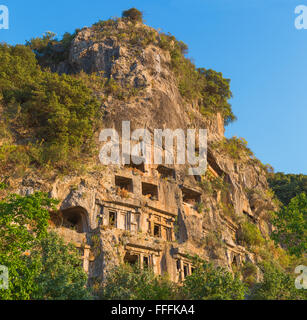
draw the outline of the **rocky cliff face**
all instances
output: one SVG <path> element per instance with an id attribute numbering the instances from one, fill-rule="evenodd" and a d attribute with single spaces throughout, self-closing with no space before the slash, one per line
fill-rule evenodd
<path id="1" fill-rule="evenodd" d="M 109 267 L 124 262 L 151 265 L 157 274 L 167 272 L 174 281 L 180 281 L 193 271 L 192 255 L 197 255 L 229 269 L 240 266 L 246 261 L 256 262 L 258 258 L 240 238 L 240 223 L 245 220 L 257 226 L 265 238 L 270 231 L 270 226 L 266 221 L 267 212 L 274 207 L 269 195 L 265 172 L 258 162 L 243 154 L 236 160 L 219 146 L 224 139 L 224 120 L 220 112 L 205 118 L 198 110 L 197 101 L 187 102 L 181 95 L 171 65 L 170 52 L 150 43 L 140 48 L 111 35 L 100 33 L 94 28 L 84 28 L 76 36 L 70 46 L 68 59 L 52 66 L 53 71 L 61 73 L 101 73 L 129 93 L 129 99 L 121 99 L 115 95 L 105 95 L 101 105 L 106 117 L 101 120 L 104 128 L 114 128 L 121 132 L 122 121 L 131 120 L 131 131 L 138 128 L 147 128 L 152 135 L 155 129 L 204 128 L 208 129 L 208 170 L 204 177 L 187 176 L 187 165 L 146 165 L 104 166 L 96 159 L 97 164 L 81 175 L 70 175 L 49 181 L 30 173 L 15 185 L 18 191 L 24 194 L 37 190 L 48 191 L 51 196 L 60 200 L 60 215 L 51 223 L 64 237 L 82 248 L 85 268 L 89 273 L 90 278 L 103 278 Z M 125 33 L 126 23 L 118 21 L 114 27 L 120 34 Z M 137 23 L 133 28 L 144 28 L 149 32 L 157 33 L 152 29 Z M 102 147 L 97 134 L 97 148 Z M 96 88 L 97 97 L 101 94 Z"/>

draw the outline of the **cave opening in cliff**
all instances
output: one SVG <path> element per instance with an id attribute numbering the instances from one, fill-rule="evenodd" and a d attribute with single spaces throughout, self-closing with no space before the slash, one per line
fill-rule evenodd
<path id="1" fill-rule="evenodd" d="M 130 254 L 132 253 L 128 252 L 125 255 L 124 259 L 124 263 L 127 263 L 131 265 L 136 265 L 138 263 L 139 259 L 139 255 L 135 254 Z"/>
<path id="2" fill-rule="evenodd" d="M 117 223 L 117 212 L 115 211 L 110 211 L 109 214 L 109 226 L 116 227 Z"/>
<path id="3" fill-rule="evenodd" d="M 232 267 L 236 268 L 239 267 L 240 263 L 239 255 L 234 255 L 232 261 Z"/>
<path id="4" fill-rule="evenodd" d="M 149 266 L 149 257 L 148 256 L 144 256 L 143 259 L 143 266 L 146 268 L 150 267 Z"/>
<path id="5" fill-rule="evenodd" d="M 132 214 L 129 210 L 127 213 L 126 211 L 125 218 L 125 230 L 130 231 L 131 231 L 131 224 Z"/>
<path id="6" fill-rule="evenodd" d="M 178 258 L 176 261 L 176 265 L 177 271 L 180 271 L 181 269 L 181 262 Z"/>
<path id="7" fill-rule="evenodd" d="M 189 274 L 189 268 L 188 264 L 184 264 L 183 268 L 184 274 L 184 278 L 186 278 Z"/>
<path id="8" fill-rule="evenodd" d="M 145 163 L 145 158 L 141 157 L 133 156 L 133 157 L 127 154 L 124 154 L 123 156 L 125 160 L 125 162 L 124 166 L 127 168 L 133 168 L 138 170 L 142 172 L 145 172 L 145 168 L 144 161 Z M 130 163 L 127 163 L 128 162 Z"/>
<path id="9" fill-rule="evenodd" d="M 88 230 L 86 215 L 86 210 L 80 207 L 73 207 L 75 208 L 70 208 L 62 210 L 61 209 L 62 218 L 63 216 L 63 221 L 62 226 L 66 228 L 75 230 L 79 233 L 87 232 Z"/>
<path id="10" fill-rule="evenodd" d="M 157 168 L 157 170 L 160 174 L 160 176 L 162 179 L 171 178 L 175 178 L 175 170 L 171 168 L 161 165 L 160 164 Z"/>
<path id="11" fill-rule="evenodd" d="M 139 164 L 131 163 L 129 164 L 125 164 L 125 167 L 130 168 L 136 169 L 142 172 L 145 172 L 145 167 L 144 163 Z"/>
<path id="12" fill-rule="evenodd" d="M 115 176 L 115 184 L 120 190 L 124 190 L 128 192 L 133 192 L 133 184 L 132 179 L 125 177 L 119 176 Z"/>
<path id="13" fill-rule="evenodd" d="M 142 182 L 142 195 L 146 196 L 153 200 L 158 200 L 158 189 L 157 185 L 152 184 L 144 182 Z"/>
<path id="14" fill-rule="evenodd" d="M 157 237 L 161 237 L 161 226 L 157 224 L 154 224 L 154 236 Z"/>
<path id="15" fill-rule="evenodd" d="M 198 192 L 188 188 L 184 187 L 183 186 L 182 191 L 183 202 L 189 204 L 194 205 L 198 203 L 200 203 L 201 199 L 201 194 Z"/>

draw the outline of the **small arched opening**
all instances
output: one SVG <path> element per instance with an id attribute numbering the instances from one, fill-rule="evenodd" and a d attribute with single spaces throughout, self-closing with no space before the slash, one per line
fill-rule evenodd
<path id="1" fill-rule="evenodd" d="M 83 233 L 88 232 L 87 212 L 84 208 L 80 207 L 73 207 L 71 208 L 65 209 L 60 211 L 61 217 L 62 217 L 62 221 L 61 226 L 66 228 L 75 230 L 79 233 Z"/>

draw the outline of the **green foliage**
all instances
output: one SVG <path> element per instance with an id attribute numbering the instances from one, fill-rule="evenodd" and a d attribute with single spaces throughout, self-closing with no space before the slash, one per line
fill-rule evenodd
<path id="1" fill-rule="evenodd" d="M 41 65 L 47 66 L 49 65 L 56 64 L 67 59 L 69 54 L 69 49 L 72 41 L 76 35 L 80 30 L 76 28 L 76 31 L 72 34 L 66 32 L 61 40 L 58 40 L 53 32 L 47 32 L 41 37 L 32 38 L 30 41 L 26 41 L 26 46 L 30 47 L 36 55 L 36 57 Z"/>
<path id="2" fill-rule="evenodd" d="M 294 174 L 285 174 L 280 172 L 275 174 L 273 173 L 269 174 L 268 179 L 270 186 L 274 191 L 279 200 L 285 205 L 289 204 L 292 198 L 293 198 L 301 193 L 305 192 L 307 195 L 307 175 L 299 174 L 298 175 Z"/>
<path id="3" fill-rule="evenodd" d="M 211 69 L 207 70 L 203 68 L 198 69 L 202 81 L 197 83 L 203 83 L 201 90 L 200 88 L 201 98 L 201 106 L 200 110 L 203 115 L 206 115 L 212 113 L 220 112 L 224 119 L 225 125 L 226 125 L 236 120 L 236 118 L 232 111 L 231 106 L 228 101 L 232 96 L 230 89 L 230 80 L 223 78 L 222 72 L 217 72 Z"/>
<path id="4" fill-rule="evenodd" d="M 42 37 L 33 38 L 29 41 L 26 41 L 26 45 L 30 47 L 32 50 L 36 50 L 37 52 L 42 53 L 44 49 L 48 46 L 47 45 L 53 41 L 55 41 L 55 38 L 56 34 L 52 32 L 48 31 L 49 32 L 44 33 Z"/>
<path id="5" fill-rule="evenodd" d="M 9 271 L 9 290 L 0 290 L 0 299 L 6 300 L 51 299 L 86 299 L 90 297 L 90 293 L 86 287 L 87 277 L 82 268 L 80 256 L 76 248 L 72 245 L 65 245 L 62 239 L 53 233 L 47 233 L 48 222 L 50 218 L 49 211 L 54 210 L 58 201 L 51 199 L 44 193 L 37 192 L 32 195 L 26 196 L 21 196 L 12 194 L 0 202 L 0 265 L 6 266 Z"/>
<path id="6" fill-rule="evenodd" d="M 198 213 L 203 213 L 204 211 L 204 203 L 202 202 L 198 202 L 196 205 L 196 209 Z"/>
<path id="7" fill-rule="evenodd" d="M 194 300 L 239 300 L 250 299 L 273 300 L 307 299 L 305 290 L 296 290 L 294 283 L 294 277 L 276 265 L 269 262 L 263 262 L 260 266 L 264 274 L 263 281 L 256 283 L 257 267 L 250 262 L 245 263 L 242 268 L 243 282 L 239 277 L 238 273 L 233 274 L 221 267 L 216 267 L 198 258 L 192 258 L 194 266 L 194 270 L 193 274 L 187 277 L 182 284 L 176 284 L 171 282 L 165 277 L 157 276 L 149 269 L 142 270 L 137 267 L 133 267 L 129 265 L 122 265 L 114 268 L 110 271 L 98 292 L 99 299 L 151 300 L 183 299 Z"/>
<path id="8" fill-rule="evenodd" d="M 81 256 L 76 247 L 72 244 L 66 245 L 63 240 L 57 234 L 52 232 L 42 239 L 41 240 L 31 254 L 31 261 L 39 260 L 40 264 L 40 273 L 35 277 L 35 282 L 37 285 L 37 290 L 32 294 L 31 299 L 48 300 L 84 300 L 89 299 L 92 297 L 89 290 L 86 286 L 87 282 L 87 276 L 82 267 L 82 261 Z"/>
<path id="9" fill-rule="evenodd" d="M 254 300 L 307 300 L 307 294 L 306 290 L 299 290 L 295 288 L 295 278 L 282 270 L 271 264 L 265 263 L 262 267 L 264 273 L 264 277 L 262 281 L 255 285 L 249 298 L 249 299 Z"/>
<path id="10" fill-rule="evenodd" d="M 247 221 L 245 221 L 241 223 L 240 228 L 238 231 L 238 233 L 237 237 L 239 242 L 243 244 L 250 246 L 248 247 L 256 246 L 260 246 L 264 244 L 264 240 L 257 226 L 254 224 Z"/>
<path id="11" fill-rule="evenodd" d="M 21 145 L 5 144 L 0 147 L 1 170 L 5 171 L 16 164 L 35 165 L 39 167 L 47 164 L 60 169 L 71 166 L 82 154 L 88 156 L 93 152 L 93 135 L 99 119 L 99 105 L 92 93 L 81 80 L 71 76 L 57 74 L 42 70 L 38 65 L 33 52 L 28 47 L 20 46 L 11 47 L 6 45 L 0 45 L 0 92 L 3 97 L 4 111 L 4 116 L 15 140 L 22 141 Z"/>
<path id="12" fill-rule="evenodd" d="M 187 45 L 182 42 L 177 40 L 174 36 L 170 35 L 160 34 L 160 47 L 170 52 L 171 58 L 171 65 L 177 78 L 179 91 L 183 97 L 191 101 L 198 100 L 199 110 L 204 116 L 210 116 L 219 112 L 222 114 L 226 125 L 235 120 L 236 118 L 232 112 L 231 107 L 228 101 L 232 96 L 230 89 L 230 80 L 223 78 L 222 73 L 209 69 L 201 68 L 197 69 L 190 59 L 184 57 L 188 49 Z"/>
<path id="13" fill-rule="evenodd" d="M 134 22 L 143 22 L 143 16 L 142 12 L 141 12 L 135 8 L 133 8 L 123 11 L 122 16 L 124 18 L 126 18 Z"/>
<path id="14" fill-rule="evenodd" d="M 241 269 L 241 271 L 243 278 L 244 283 L 246 283 L 247 284 L 249 288 L 254 286 L 257 281 L 257 269 L 256 265 L 251 262 L 245 262 Z"/>
<path id="15" fill-rule="evenodd" d="M 159 36 L 158 32 L 153 29 L 149 28 L 142 24 L 135 25 L 128 20 L 122 19 L 111 19 L 103 21 L 101 20 L 93 25 L 93 32 L 94 30 L 93 40 L 98 41 L 98 42 L 108 37 L 116 37 L 120 43 L 128 45 L 131 52 L 136 54 L 140 54 L 142 49 L 146 48 L 149 44 L 158 45 L 159 43 Z M 119 21 L 125 23 L 124 28 L 118 28 Z"/>
<path id="16" fill-rule="evenodd" d="M 290 253 L 295 255 L 299 257 L 307 252 L 307 197 L 305 193 L 301 193 L 292 199 L 291 200 L 288 206 L 284 207 L 278 212 L 276 212 L 272 221 L 272 222 L 276 228 L 272 233 L 272 237 L 276 242 L 281 244 L 287 248 Z"/>
<path id="17" fill-rule="evenodd" d="M 225 175 L 216 177 L 208 170 L 207 170 L 205 174 L 198 183 L 199 185 L 203 190 L 205 192 L 210 195 L 214 195 L 217 191 L 221 192 L 222 196 L 226 195 L 229 190 L 230 186 L 229 185 L 226 181 L 224 176 Z"/>
<path id="18" fill-rule="evenodd" d="M 240 160 L 244 157 L 246 157 L 250 158 L 250 157 L 254 158 L 254 156 L 252 152 L 247 146 L 247 141 L 243 138 L 238 138 L 234 136 L 235 137 L 233 137 L 229 139 L 225 138 L 220 141 L 213 146 L 214 147 L 226 153 L 230 156 L 235 160 Z"/>
<path id="19" fill-rule="evenodd" d="M 35 278 L 40 269 L 40 262 L 36 259 L 30 260 L 28 256 L 30 252 L 36 245 L 36 241 L 46 237 L 49 215 L 49 210 L 53 210 L 56 201 L 48 198 L 46 194 L 40 193 L 36 193 L 32 195 L 23 197 L 18 195 L 13 194 L 4 200 L 0 201 L 0 264 L 8 267 L 10 280 L 8 290 L 0 290 L 0 295 L 1 299 L 30 299 L 32 292 L 36 291 L 37 285 Z"/>
<path id="20" fill-rule="evenodd" d="M 186 299 L 201 300 L 243 300 L 247 292 L 247 288 L 245 284 L 239 280 L 238 275 L 233 276 L 230 272 L 220 267 L 215 267 L 211 264 L 204 262 L 197 267 L 193 273 L 185 279 L 182 290 Z"/>
<path id="21" fill-rule="evenodd" d="M 128 265 L 122 265 L 112 269 L 108 274 L 106 279 L 98 295 L 100 299 L 107 300 L 170 300 L 176 297 L 177 286 L 164 276 L 156 276 L 151 269 L 146 268 L 142 269 Z"/>

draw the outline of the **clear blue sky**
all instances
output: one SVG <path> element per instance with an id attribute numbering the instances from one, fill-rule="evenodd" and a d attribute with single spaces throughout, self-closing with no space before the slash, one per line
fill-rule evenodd
<path id="1" fill-rule="evenodd" d="M 46 31 L 54 31 L 60 38 L 65 31 L 73 32 L 75 28 L 89 26 L 97 20 L 121 15 L 122 11 L 134 6 L 143 12 L 147 24 L 173 34 L 189 45 L 189 55 L 199 67 L 211 68 L 222 72 L 224 76 L 231 79 L 231 86 L 234 97 L 231 102 L 238 121 L 228 127 L 226 133 L 228 137 L 235 135 L 246 138 L 250 147 L 262 162 L 271 164 L 276 170 L 288 173 L 307 173 L 307 124 L 307 30 L 296 30 L 294 26 L 295 15 L 294 10 L 297 5 L 303 4 L 307 5 L 307 0 L 145 0 L 118 0 L 114 1 L 98 0 L 85 1 L 75 0 L 55 0 L 51 1 L 33 0 L 0 0 L 0 4 L 8 5 L 10 12 L 10 30 L 0 30 L 0 40 L 10 44 L 23 43 L 32 37 L 40 36 Z"/>

